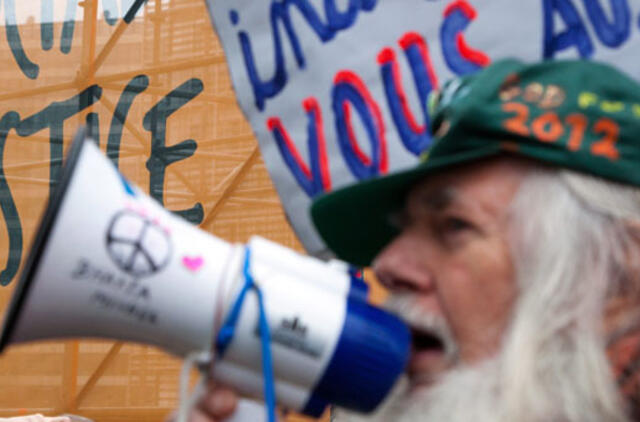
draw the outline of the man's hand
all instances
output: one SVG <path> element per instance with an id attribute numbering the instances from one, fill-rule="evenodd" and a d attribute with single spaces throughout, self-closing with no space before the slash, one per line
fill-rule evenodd
<path id="1" fill-rule="evenodd" d="M 193 409 L 187 420 L 189 422 L 220 422 L 231 416 L 235 410 L 238 402 L 237 394 L 232 390 L 226 387 L 218 386 L 211 386 L 204 396 Z M 165 422 L 175 422 L 176 412 L 174 412 Z"/>
<path id="2" fill-rule="evenodd" d="M 70 418 L 66 416 L 45 417 L 41 414 L 32 414 L 34 415 L 21 416 L 17 417 L 5 418 L 0 418 L 0 422 L 72 422 Z"/>

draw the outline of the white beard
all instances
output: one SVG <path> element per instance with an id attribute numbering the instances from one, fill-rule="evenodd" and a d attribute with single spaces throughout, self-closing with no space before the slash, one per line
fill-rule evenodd
<path id="1" fill-rule="evenodd" d="M 493 371 L 490 364 L 470 368 L 451 370 L 442 380 L 432 387 L 419 389 L 409 393 L 409 383 L 407 377 L 403 376 L 397 383 L 390 395 L 371 416 L 349 412 L 342 409 L 335 409 L 334 413 L 336 422 L 411 422 L 422 421 L 453 422 L 486 421 L 496 422 L 495 389 L 491 385 L 491 377 L 487 378 L 487 373 Z"/>
<path id="2" fill-rule="evenodd" d="M 513 330 L 508 334 L 501 351 L 496 357 L 471 367 L 458 364 L 433 385 L 409 392 L 407 378 L 402 377 L 384 403 L 371 415 L 357 414 L 340 409 L 335 409 L 333 422 L 522 422 L 625 422 L 629 420 L 626 416 L 610 372 L 602 345 L 595 334 L 572 332 L 542 343 L 537 342 L 536 334 L 540 327 L 536 325 L 537 317 L 516 318 Z M 526 349 L 531 353 L 521 353 Z"/>

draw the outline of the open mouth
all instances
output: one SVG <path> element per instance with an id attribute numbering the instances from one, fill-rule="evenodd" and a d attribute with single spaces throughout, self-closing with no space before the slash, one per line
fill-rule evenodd
<path id="1" fill-rule="evenodd" d="M 447 368 L 449 362 L 447 356 L 445 343 L 442 337 L 432 330 L 418 329 L 411 326 L 412 342 L 411 355 L 407 369 L 407 372 L 412 388 L 417 388 L 430 385 L 435 381 L 440 373 Z"/>
<path id="2" fill-rule="evenodd" d="M 444 352 L 444 344 L 442 340 L 435 333 L 427 331 L 411 328 L 412 341 L 413 351 L 418 353 L 431 351 L 434 352 Z"/>

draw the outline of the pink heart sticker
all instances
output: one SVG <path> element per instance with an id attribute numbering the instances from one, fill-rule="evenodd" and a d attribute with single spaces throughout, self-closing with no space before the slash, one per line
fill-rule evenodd
<path id="1" fill-rule="evenodd" d="M 182 259 L 182 264 L 189 270 L 193 272 L 197 272 L 204 263 L 204 259 L 201 257 L 203 256 L 192 257 L 188 256 L 184 256 Z"/>

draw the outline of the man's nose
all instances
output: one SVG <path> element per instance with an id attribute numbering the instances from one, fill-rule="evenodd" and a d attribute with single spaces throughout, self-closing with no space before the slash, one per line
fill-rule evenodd
<path id="1" fill-rule="evenodd" d="M 386 287 L 392 291 L 398 292 L 402 291 L 421 292 L 426 292 L 433 289 L 433 277 L 429 267 L 430 258 L 426 248 L 415 234 L 403 232 L 384 248 L 373 261 L 372 267 L 379 281 Z"/>

